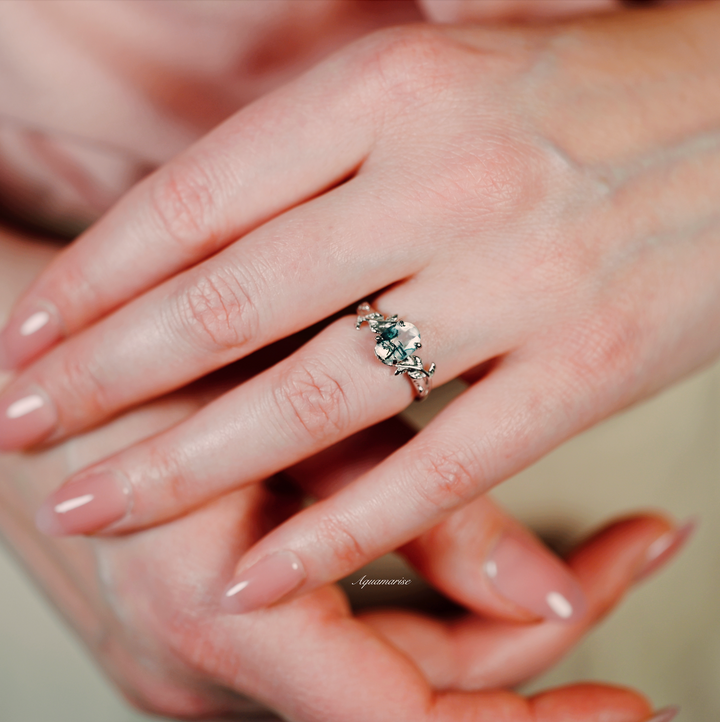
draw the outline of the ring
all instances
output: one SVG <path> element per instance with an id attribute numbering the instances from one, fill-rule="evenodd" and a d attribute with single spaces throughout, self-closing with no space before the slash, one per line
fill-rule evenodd
<path id="1" fill-rule="evenodd" d="M 415 401 L 420 401 L 427 397 L 431 389 L 431 378 L 435 372 L 436 366 L 433 362 L 426 370 L 419 356 L 413 355 L 414 350 L 421 348 L 420 333 L 416 326 L 398 319 L 397 315 L 386 317 L 374 310 L 368 302 L 362 302 L 357 309 L 356 330 L 360 329 L 363 323 L 367 322 L 372 332 L 376 334 L 375 354 L 380 361 L 395 368 L 395 375 L 406 374 L 413 384 L 416 391 Z"/>

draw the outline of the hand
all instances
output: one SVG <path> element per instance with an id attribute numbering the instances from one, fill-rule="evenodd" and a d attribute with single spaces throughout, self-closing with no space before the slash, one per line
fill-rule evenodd
<path id="1" fill-rule="evenodd" d="M 575 433 L 713 359 L 720 346 L 717 274 L 720 264 L 716 202 L 708 192 L 720 167 L 711 130 L 720 124 L 714 36 L 708 32 L 720 10 L 711 5 L 663 12 L 619 15 L 591 23 L 532 30 L 406 28 L 374 35 L 324 63 L 303 78 L 240 112 L 191 150 L 136 188 L 121 204 L 52 265 L 23 299 L 2 341 L 8 361 L 22 362 L 43 350 L 64 329 L 71 337 L 20 374 L 3 397 L 2 442 L 5 449 L 63 438 L 263 347 L 378 291 L 374 306 L 415 323 L 423 332 L 423 358 L 437 363 L 436 383 L 461 375 L 474 384 L 413 440 L 353 483 L 290 519 L 260 542 L 244 558 L 230 589 L 237 589 L 269 559 L 292 559 L 299 593 L 321 587 L 415 537 Z M 261 480 L 400 410 L 411 399 L 411 387 L 373 359 L 371 338 L 352 330 L 354 317 L 336 320 L 295 353 L 208 405 L 185 422 L 85 470 L 53 498 L 42 514 L 43 528 L 56 533 L 126 532 L 171 519 L 230 490 Z M 687 55 L 685 37 L 694 37 L 694 53 Z"/>
<path id="2" fill-rule="evenodd" d="M 238 491 L 183 518 L 148 531 L 124 537 L 64 540 L 48 554 L 53 564 L 35 555 L 29 559 L 49 592 L 78 629 L 102 666 L 135 705 L 150 712 L 176 717 L 234 714 L 237 719 L 253 718 L 258 709 L 246 695 L 298 722 L 455 720 L 483 716 L 515 722 L 642 722 L 651 716 L 649 705 L 633 692 L 596 685 L 579 685 L 540 694 L 529 700 L 493 687 L 514 684 L 544 669 L 571 646 L 617 600 L 647 562 L 648 550 L 671 531 L 667 523 L 654 516 L 635 517 L 611 526 L 578 549 L 570 562 L 589 600 L 588 614 L 576 624 L 513 624 L 467 615 L 450 623 L 399 610 L 367 613 L 354 618 L 342 593 L 331 587 L 248 616 L 218 615 L 216 588 L 220 574 L 265 526 L 284 500 L 259 486 Z M 85 461 L 185 416 L 193 400 L 177 398 L 131 414 L 99 430 L 34 457 L 0 459 L 3 498 L 9 477 L 18 474 L 52 481 L 52 469 L 62 472 L 70 453 Z M 495 530 L 518 526 L 482 498 L 455 514 L 451 524 L 476 531 L 457 544 L 454 528 L 440 529 L 418 541 L 413 553 L 428 562 L 480 569 L 488 540 L 482 530 L 485 522 Z M 1 523 L 22 554 L 29 542 L 14 530 L 20 518 L 7 519 L 8 504 L 2 504 Z"/>
<path id="3" fill-rule="evenodd" d="M 151 530 L 121 537 L 53 541 L 35 536 L 23 517 L 34 495 L 43 494 L 35 479 L 50 487 L 70 462 L 83 463 L 181 420 L 207 399 L 196 390 L 130 413 L 102 428 L 33 456 L 0 456 L 0 525 L 111 677 L 135 705 L 152 713 L 181 717 L 232 714 L 239 719 L 255 719 L 260 709 L 248 696 L 299 722 L 441 720 L 484 715 L 516 722 L 642 722 L 651 715 L 647 702 L 628 690 L 585 684 L 546 692 L 528 700 L 493 687 L 515 684 L 545 669 L 617 602 L 628 585 L 660 561 L 655 551 L 677 535 L 660 517 L 645 515 L 614 523 L 581 546 L 571 557 L 570 566 L 584 590 L 589 605 L 575 624 L 515 624 L 499 621 L 504 611 L 490 606 L 484 619 L 472 614 L 445 622 L 397 609 L 353 616 L 341 591 L 330 587 L 252 615 L 229 617 L 218 613 L 216 589 L 220 575 L 261 533 L 295 509 L 295 500 L 258 486 L 235 492 L 185 517 Z M 489 550 L 504 533 L 533 538 L 483 496 L 404 549 L 437 585 L 459 598 L 474 593 Z M 291 473 L 305 488 L 320 496 L 333 492 L 328 479 L 349 483 L 368 461 L 360 446 L 347 441 L 341 451 L 310 459 Z M 365 432 L 377 451 L 392 437 L 393 428 Z M 489 595 L 482 587 L 475 604 Z"/>
<path id="4" fill-rule="evenodd" d="M 38 498 L 74 468 L 181 421 L 222 391 L 222 384 L 202 384 L 119 418 L 106 426 L 33 455 L 0 455 L 0 525 L 3 533 L 126 696 L 148 711 L 182 717 L 230 713 L 241 719 L 256 718 L 259 707 L 244 695 L 256 696 L 295 720 L 457 719 L 463 714 L 501 716 L 514 722 L 641 721 L 649 716 L 649 705 L 634 693 L 591 684 L 546 692 L 527 701 L 507 692 L 466 693 L 516 681 L 543 670 L 618 600 L 629 584 L 666 560 L 680 538 L 663 519 L 647 515 L 618 522 L 582 546 L 570 560 L 578 580 L 523 529 L 482 497 L 403 550 L 433 582 L 457 599 L 468 598 L 485 611 L 483 620 L 472 614 L 448 623 L 400 610 L 366 613 L 353 619 L 342 593 L 331 587 L 257 615 L 231 618 L 217 614 L 216 588 L 221 569 L 232 566 L 236 555 L 269 527 L 294 510 L 298 499 L 260 486 L 236 492 L 184 518 L 143 533 L 117 538 L 52 540 L 36 534 L 27 516 Z M 481 573 L 489 551 L 505 533 L 524 540 L 535 553 L 528 569 L 515 569 L 521 580 L 536 579 L 539 567 L 586 589 L 588 603 L 576 624 L 513 625 L 498 620 L 520 618 L 514 606 L 494 593 Z M 301 463 L 288 473 L 309 492 L 323 497 L 345 485 L 407 440 L 408 431 L 393 420 Z M 0 236 L 0 313 L 16 286 L 53 253 L 49 248 Z M 235 373 L 256 373 L 247 360 Z"/>

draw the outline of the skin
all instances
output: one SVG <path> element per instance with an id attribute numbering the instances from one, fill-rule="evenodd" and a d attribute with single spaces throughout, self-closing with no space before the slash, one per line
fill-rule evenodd
<path id="1" fill-rule="evenodd" d="M 238 113 L 139 185 L 44 272 L 17 305 L 20 315 L 40 299 L 56 308 L 69 337 L 13 379 L 4 400 L 41 388 L 56 416 L 55 423 L 21 439 L 7 435 L 1 442 L 7 449 L 43 441 L 59 442 L 135 405 L 186 384 L 371 295 L 378 310 L 415 322 L 423 333 L 423 358 L 437 362 L 436 384 L 461 375 L 472 385 L 422 432 L 356 481 L 292 517 L 248 550 L 237 570 L 244 571 L 270 553 L 291 550 L 307 573 L 299 594 L 322 587 L 422 533 L 578 432 L 714 360 L 718 353 L 720 242 L 714 189 L 720 169 L 716 147 L 720 113 L 717 47 L 711 30 L 720 19 L 720 5 L 708 3 L 532 28 L 492 29 L 414 26 L 374 33 Z M 103 470 L 120 471 L 132 488 L 132 507 L 110 530 L 116 533 L 138 530 L 178 516 L 233 489 L 244 488 L 400 411 L 411 399 L 411 386 L 393 377 L 373 359 L 371 339 L 354 331 L 347 315 L 324 328 L 307 344 L 167 431 L 95 464 L 69 481 Z"/>
<path id="2" fill-rule="evenodd" d="M 266 705 L 290 719 L 302 722 L 420 720 L 500 719 L 519 722 L 642 722 L 652 714 L 646 700 L 629 690 L 586 684 L 549 691 L 527 699 L 495 688 L 513 685 L 546 669 L 618 602 L 646 566 L 649 548 L 673 528 L 663 517 L 646 514 L 617 521 L 575 548 L 567 563 L 588 596 L 587 615 L 573 624 L 508 622 L 513 612 L 488 606 L 482 616 L 471 612 L 449 622 L 397 608 L 354 615 L 340 589 L 331 585 L 284 605 L 242 616 L 226 616 L 217 609 L 218 579 L 255 540 L 296 510 L 301 497 L 257 485 L 237 491 L 157 528 L 130 535 L 53 540 L 36 532 L 30 519 L 38 499 L 70 471 L 186 418 L 222 391 L 227 382 L 217 378 L 124 414 L 100 428 L 33 454 L 0 455 L 0 523 L 4 536 L 128 699 L 146 711 L 181 718 L 224 715 L 241 720 Z M 467 576 L 449 577 L 442 570 L 466 566 L 479 568 L 497 533 L 521 527 L 487 499 L 481 497 L 403 549 L 436 587 L 461 599 L 468 585 Z M 308 492 L 321 497 L 338 491 L 408 436 L 393 423 L 363 434 L 375 451 L 369 457 L 350 443 L 289 470 L 290 477 Z M 0 314 L 21 286 L 58 252 L 54 248 L 29 239 L 0 232 Z M 235 373 L 253 373 L 258 370 L 241 363 Z"/>
<path id="3" fill-rule="evenodd" d="M 0 457 L 0 519 L 4 534 L 113 679 L 133 702 L 150 711 L 182 717 L 228 713 L 238 718 L 255 705 L 243 696 L 259 698 L 292 719 L 310 720 L 499 718 L 526 721 L 603 720 L 641 722 L 651 713 L 646 701 L 629 691 L 591 685 L 556 690 L 525 700 L 507 692 L 478 691 L 516 683 L 545 669 L 618 600 L 645 565 L 648 549 L 672 528 L 663 518 L 647 515 L 617 522 L 576 550 L 568 563 L 586 590 L 588 613 L 573 625 L 508 623 L 527 620 L 527 615 L 478 586 L 479 576 L 448 574 L 451 569 L 479 569 L 501 530 L 520 527 L 481 496 L 401 549 L 434 585 L 475 612 L 451 624 L 399 610 L 352 616 L 340 590 L 328 586 L 293 602 L 239 619 L 217 614 L 218 584 L 244 552 L 265 533 L 297 511 L 297 499 L 277 496 L 260 485 L 192 505 L 192 513 L 152 530 L 128 536 L 53 541 L 38 535 L 29 520 L 41 497 L 75 470 L 186 420 L 229 387 L 215 381 L 122 414 L 104 426 L 29 455 L 7 454 Z M 406 431 L 386 424 L 360 439 L 378 454 L 370 459 L 352 441 L 290 468 L 291 475 L 307 492 L 322 498 L 339 493 L 409 439 Z M 4 234 L 0 240 L 0 311 L 5 312 L 21 289 L 56 252 L 25 239 Z M 485 19 L 498 11 L 489 3 L 463 3 L 455 20 Z M 506 3 L 503 11 L 511 18 L 523 3 Z M 392 708 L 387 699 L 401 697 L 402 708 Z M 178 134 L 167 136 L 182 146 Z"/>

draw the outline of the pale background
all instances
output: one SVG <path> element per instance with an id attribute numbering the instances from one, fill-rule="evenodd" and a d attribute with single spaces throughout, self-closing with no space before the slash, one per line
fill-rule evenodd
<path id="1" fill-rule="evenodd" d="M 702 519 L 699 532 L 677 561 L 632 593 L 619 610 L 547 676 L 532 685 L 532 689 L 583 679 L 601 680 L 635 687 L 646 693 L 656 705 L 681 704 L 681 722 L 718 722 L 720 718 L 720 431 L 720 365 L 578 437 L 499 489 L 495 495 L 522 519 L 539 529 L 558 531 L 574 538 L 616 513 L 659 506 L 681 520 L 698 514 Z M 0 547 L 0 722 L 123 722 L 154 719 L 134 712 L 121 701 L 74 638 L 6 552 Z M 427 402 L 412 409 L 421 423 L 458 390 L 450 384 L 434 392 Z"/>

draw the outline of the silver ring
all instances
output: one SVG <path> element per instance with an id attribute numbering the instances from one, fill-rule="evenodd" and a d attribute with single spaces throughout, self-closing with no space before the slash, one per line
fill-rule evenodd
<path id="1" fill-rule="evenodd" d="M 416 391 L 416 402 L 425 399 L 431 390 L 431 379 L 437 366 L 433 362 L 426 370 L 419 356 L 413 355 L 414 351 L 422 347 L 419 330 L 414 325 L 398 319 L 397 315 L 386 317 L 374 310 L 368 302 L 362 302 L 357 309 L 356 329 L 360 329 L 363 323 L 367 322 L 371 330 L 375 335 L 375 354 L 382 363 L 395 367 L 395 375 L 406 374 L 413 384 Z"/>

